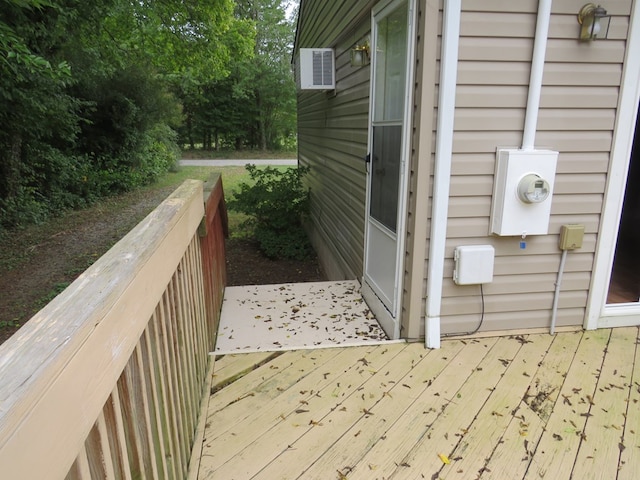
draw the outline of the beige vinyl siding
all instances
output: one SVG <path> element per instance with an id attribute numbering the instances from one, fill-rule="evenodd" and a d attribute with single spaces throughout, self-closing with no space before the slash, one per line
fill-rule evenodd
<path id="1" fill-rule="evenodd" d="M 301 19 L 298 26 L 296 48 L 334 48 L 336 56 L 336 89 L 332 91 L 298 91 L 298 155 L 300 164 L 312 167 L 307 181 L 311 191 L 311 219 L 309 231 L 324 270 L 331 279 L 360 278 L 363 270 L 364 218 L 366 172 L 364 158 L 367 152 L 370 66 L 356 68 L 350 66 L 350 50 L 368 34 L 370 29 L 369 7 L 372 1 L 343 2 L 302 0 L 301 5 Z"/>
<path id="2" fill-rule="evenodd" d="M 473 330 L 478 324 L 482 307 L 479 286 L 457 286 L 452 281 L 454 247 L 461 245 L 492 244 L 496 251 L 494 282 L 484 285 L 485 307 L 483 330 L 494 330 L 547 327 L 550 322 L 554 288 L 561 254 L 557 245 L 560 226 L 570 223 L 584 224 L 586 232 L 583 247 L 568 254 L 559 303 L 558 326 L 583 324 L 608 168 L 629 19 L 631 0 L 611 1 L 605 7 L 613 16 L 608 40 L 585 43 L 577 42 L 578 26 L 575 16 L 582 4 L 567 0 L 553 2 L 535 147 L 558 150 L 559 156 L 548 236 L 528 236 L 526 249 L 520 249 L 518 237 L 499 237 L 488 235 L 496 147 L 516 148 L 521 145 L 527 99 L 530 65 L 536 21 L 537 1 L 516 2 L 463 0 L 454 138 L 442 310 L 442 330 L 444 334 Z"/>

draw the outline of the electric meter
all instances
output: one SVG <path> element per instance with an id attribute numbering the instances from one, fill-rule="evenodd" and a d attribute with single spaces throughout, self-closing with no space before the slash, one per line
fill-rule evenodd
<path id="1" fill-rule="evenodd" d="M 548 182 L 537 174 L 530 173 L 524 176 L 518 183 L 517 190 L 518 197 L 522 202 L 530 204 L 535 203 L 540 203 L 548 198 L 550 191 L 550 186 Z"/>

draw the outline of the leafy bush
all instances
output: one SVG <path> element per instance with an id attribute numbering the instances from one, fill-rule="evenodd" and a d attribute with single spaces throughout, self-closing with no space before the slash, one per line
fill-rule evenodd
<path id="1" fill-rule="evenodd" d="M 309 172 L 309 167 L 302 167 L 280 170 L 270 167 L 260 169 L 254 165 L 246 165 L 252 184 L 244 182 L 240 184 L 240 190 L 228 203 L 229 208 L 250 216 L 245 224 L 253 229 L 254 236 L 259 243 L 261 251 L 269 258 L 284 258 L 301 260 L 310 256 L 312 249 L 302 225 L 303 220 L 309 211 L 309 192 L 302 182 L 303 176 Z"/>

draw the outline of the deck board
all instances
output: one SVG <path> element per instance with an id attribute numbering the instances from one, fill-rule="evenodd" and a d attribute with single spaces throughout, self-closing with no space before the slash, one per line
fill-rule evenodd
<path id="1" fill-rule="evenodd" d="M 405 375 L 401 378 L 384 381 L 388 389 L 381 394 L 376 403 L 370 410 L 371 415 L 363 415 L 334 443 L 323 453 L 322 457 L 311 465 L 304 473 L 309 478 L 320 478 L 328 472 L 339 471 L 345 474 L 359 464 L 363 464 L 362 459 L 376 443 L 384 444 L 383 438 L 388 434 L 390 428 L 397 423 L 416 401 L 420 399 L 423 393 L 462 349 L 462 343 L 446 343 L 440 351 L 431 351 L 426 354 L 421 345 L 417 344 L 408 345 L 406 349 L 424 356 L 414 364 L 413 373 Z M 375 463 L 366 462 L 365 469 L 376 469 Z"/>
<path id="2" fill-rule="evenodd" d="M 607 353 L 603 363 L 602 369 L 598 377 L 598 384 L 591 399 L 587 399 L 590 415 L 587 422 L 574 469 L 574 475 L 578 478 L 586 479 L 607 478 L 600 472 L 609 472 L 617 469 L 623 441 L 623 437 L 630 387 L 629 380 L 633 373 L 633 363 L 629 361 L 629 352 L 634 350 L 637 337 L 637 329 L 620 328 L 613 330 L 607 347 Z M 640 475 L 640 471 L 635 471 L 636 475 Z"/>
<path id="3" fill-rule="evenodd" d="M 640 338 L 636 338 L 635 347 L 635 353 L 633 360 L 634 367 L 632 376 L 629 382 L 630 395 L 627 405 L 627 409 L 623 443 L 625 447 L 620 456 L 619 477 L 620 480 L 631 480 L 638 477 L 637 472 L 640 472 L 640 357 Z M 628 357 L 627 361 L 631 362 L 631 352 L 628 352 Z"/>
<path id="4" fill-rule="evenodd" d="M 633 479 L 640 470 L 640 371 L 638 355 L 638 327 L 609 330 L 539 334 L 443 341 L 441 350 L 426 350 L 419 344 L 397 344 L 286 352 L 261 364 L 211 396 L 198 479 L 204 480 L 229 479 L 445 479 L 604 478 Z M 249 366 L 254 360 L 244 359 Z"/>
<path id="5" fill-rule="evenodd" d="M 483 472 L 483 478 L 499 480 L 506 478 L 512 479 L 523 478 L 529 466 L 531 458 L 542 435 L 546 423 L 550 417 L 564 381 L 566 365 L 570 364 L 582 336 L 581 332 L 568 332 L 555 336 L 543 360 L 538 364 L 532 361 L 527 361 L 532 369 L 537 369 L 531 378 L 530 383 L 500 440 L 496 446 Z M 530 335 L 526 340 L 533 340 Z"/>
<path id="6" fill-rule="evenodd" d="M 574 466 L 589 413 L 590 405 L 586 399 L 586 395 L 593 395 L 611 330 L 598 330 L 584 333 L 577 351 L 570 365 L 557 401 L 535 453 L 525 478 L 543 478 L 548 472 L 552 472 L 558 478 L 570 478 Z"/>
<path id="7" fill-rule="evenodd" d="M 460 437 L 460 441 L 450 456 L 457 459 L 454 463 L 443 466 L 441 472 L 442 477 L 464 479 L 469 477 L 470 472 L 477 473 L 480 469 L 487 470 L 486 459 L 491 459 L 493 451 L 514 417 L 518 420 L 518 438 L 527 430 L 518 408 L 531 381 L 531 372 L 544 357 L 547 352 L 552 341 L 552 337 L 545 335 L 536 335 L 530 337 L 528 341 L 522 343 L 515 357 L 498 382 L 480 411 L 478 417 Z M 522 457 L 524 449 L 515 449 L 520 455 L 519 462 Z"/>

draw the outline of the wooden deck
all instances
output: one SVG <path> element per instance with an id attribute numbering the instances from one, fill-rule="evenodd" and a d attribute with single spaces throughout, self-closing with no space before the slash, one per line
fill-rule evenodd
<path id="1" fill-rule="evenodd" d="M 198 478 L 202 480 L 261 479 L 540 479 L 640 479 L 640 389 L 639 328 L 587 331 L 443 341 L 441 350 L 426 350 L 418 343 L 224 356 L 215 363 L 213 393 L 210 398 Z"/>

